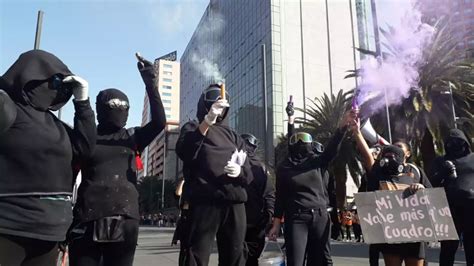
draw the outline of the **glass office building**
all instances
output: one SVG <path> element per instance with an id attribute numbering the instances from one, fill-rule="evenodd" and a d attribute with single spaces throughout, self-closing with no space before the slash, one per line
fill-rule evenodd
<path id="1" fill-rule="evenodd" d="M 229 124 L 240 133 L 252 133 L 262 140 L 266 138 L 270 164 L 273 160 L 273 151 L 279 135 L 286 133 L 286 122 L 285 105 L 292 94 L 295 106 L 303 108 L 308 104 L 307 98 L 313 99 L 324 94 L 337 93 L 340 89 L 347 90 L 355 87 L 355 79 L 344 79 L 347 70 L 354 69 L 360 59 L 353 47 L 359 47 L 359 24 L 357 17 L 367 14 L 362 9 L 368 6 L 363 0 L 348 1 L 320 0 L 267 0 L 263 1 L 245 0 L 233 1 L 211 0 L 181 58 L 180 125 L 196 117 L 197 101 L 203 89 L 213 82 L 224 80 L 230 97 L 231 110 L 229 116 Z M 265 137 L 263 96 L 264 70 L 266 75 L 266 86 L 269 129 Z M 263 51 L 265 51 L 266 65 L 262 65 Z"/>

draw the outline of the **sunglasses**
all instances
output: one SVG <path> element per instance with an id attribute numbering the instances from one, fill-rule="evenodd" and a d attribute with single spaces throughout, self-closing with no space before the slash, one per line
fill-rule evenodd
<path id="1" fill-rule="evenodd" d="M 112 109 L 116 109 L 127 110 L 129 109 L 129 103 L 126 101 L 115 98 L 106 102 L 105 104 Z"/>
<path id="2" fill-rule="evenodd" d="M 221 99 L 221 89 L 218 87 L 213 87 L 206 89 L 204 92 L 204 101 L 210 102 L 214 102 L 220 99 Z M 228 95 L 226 91 L 226 99 L 228 99 Z"/>
<path id="3" fill-rule="evenodd" d="M 446 144 L 446 146 L 449 148 L 459 147 L 464 145 L 466 143 L 463 140 L 459 139 L 453 139 L 449 140 Z"/>
<path id="4" fill-rule="evenodd" d="M 294 134 L 290 137 L 289 144 L 291 145 L 295 144 L 300 141 L 304 143 L 312 143 L 313 140 L 311 135 L 308 133 L 303 132 L 299 132 Z"/>

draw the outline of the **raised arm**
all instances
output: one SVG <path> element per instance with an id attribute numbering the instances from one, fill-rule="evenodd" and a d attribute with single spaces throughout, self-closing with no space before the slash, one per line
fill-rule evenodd
<path id="1" fill-rule="evenodd" d="M 73 89 L 73 93 L 74 97 L 73 101 L 75 109 L 74 122 L 74 127 L 72 130 L 66 126 L 70 137 L 75 158 L 89 156 L 92 152 L 95 146 L 97 138 L 97 131 L 95 121 L 95 116 L 93 111 L 91 108 L 88 93 L 88 82 L 85 80 L 77 76 L 68 76 L 62 81 L 65 83 L 70 85 Z"/>
<path id="2" fill-rule="evenodd" d="M 362 157 L 362 162 L 367 172 L 370 172 L 375 161 L 374 157 L 373 157 L 369 147 L 361 132 L 360 127 L 360 121 L 361 120 L 357 119 L 351 124 L 351 130 L 354 138 L 356 142 L 357 147 Z"/>
<path id="3" fill-rule="evenodd" d="M 294 112 L 294 105 L 291 99 L 290 100 L 287 104 L 287 106 L 285 110 L 287 114 L 288 118 L 288 135 L 287 133 L 288 145 L 289 143 L 290 137 L 293 135 L 294 131 L 294 119 L 295 121 Z"/>
<path id="4" fill-rule="evenodd" d="M 146 60 L 139 56 L 139 61 L 137 65 L 143 81 L 145 85 L 146 91 L 149 101 L 151 121 L 142 127 L 137 127 L 135 130 L 135 140 L 139 151 L 143 151 L 145 147 L 149 145 L 153 140 L 164 128 L 166 124 L 166 118 L 164 109 L 159 92 L 157 78 L 155 70 L 152 63 Z"/>
<path id="5" fill-rule="evenodd" d="M 355 118 L 356 120 L 356 115 L 353 111 L 349 110 L 344 114 L 343 118 L 340 122 L 336 131 L 332 137 L 324 151 L 321 156 L 322 161 L 327 165 L 332 161 L 337 154 L 338 150 L 338 147 L 342 140 L 348 127 Z"/>

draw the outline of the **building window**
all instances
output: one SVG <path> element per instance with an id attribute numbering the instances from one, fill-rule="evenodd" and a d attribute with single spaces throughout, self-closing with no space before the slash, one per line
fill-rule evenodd
<path id="1" fill-rule="evenodd" d="M 163 99 L 162 98 L 162 102 L 165 103 L 171 103 L 171 100 Z"/>
<path id="2" fill-rule="evenodd" d="M 163 78 L 163 81 L 166 82 L 172 82 L 172 79 L 168 78 Z"/>
<path id="3" fill-rule="evenodd" d="M 166 118 L 168 118 L 168 119 L 172 117 L 170 116 L 172 115 L 166 114 Z"/>
<path id="4" fill-rule="evenodd" d="M 172 96 L 172 94 L 167 92 L 163 92 L 162 95 L 165 96 Z"/>
<path id="5" fill-rule="evenodd" d="M 163 85 L 162 88 L 163 89 L 171 90 L 172 88 L 172 86 L 167 85 Z"/>
<path id="6" fill-rule="evenodd" d="M 171 107 L 165 107 L 163 108 L 167 111 L 171 111 Z"/>
<path id="7" fill-rule="evenodd" d="M 170 71 L 163 71 L 163 74 L 166 75 L 172 75 L 172 72 Z"/>
<path id="8" fill-rule="evenodd" d="M 163 64 L 164 69 L 165 68 L 168 68 L 169 69 L 173 67 L 172 65 L 168 64 Z"/>

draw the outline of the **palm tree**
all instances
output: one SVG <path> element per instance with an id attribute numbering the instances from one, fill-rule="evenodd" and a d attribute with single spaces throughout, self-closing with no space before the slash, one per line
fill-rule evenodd
<path id="1" fill-rule="evenodd" d="M 412 88 L 410 95 L 400 106 L 392 106 L 390 110 L 392 123 L 392 131 L 395 138 L 404 139 L 412 144 L 415 156 L 423 160 L 424 169 L 429 169 L 436 154 L 442 153 L 442 137 L 449 128 L 454 126 L 450 96 L 445 94 L 451 90 L 454 103 L 456 116 L 460 117 L 464 128 L 472 130 L 474 123 L 474 111 L 473 107 L 474 93 L 474 66 L 473 61 L 458 61 L 459 53 L 456 49 L 456 43 L 444 22 L 438 21 L 435 25 L 436 31 L 431 42 L 422 53 L 423 64 L 419 66 L 419 79 L 417 88 Z M 388 57 L 397 58 L 400 52 L 397 48 L 393 39 L 396 30 L 389 26 L 387 30 L 380 29 L 387 42 L 383 44 L 387 51 L 382 56 L 382 60 Z M 358 49 L 362 54 L 377 57 L 374 52 L 362 49 Z M 361 70 L 354 70 L 346 77 L 354 77 L 359 76 Z M 385 115 L 381 113 L 376 115 L 379 119 Z M 370 100 L 367 104 L 371 105 Z"/>
<path id="2" fill-rule="evenodd" d="M 352 97 L 353 91 L 345 92 L 341 90 L 335 95 L 329 95 L 325 94 L 319 98 L 311 100 L 306 110 L 299 108 L 294 108 L 306 114 L 306 118 L 302 117 L 297 117 L 294 122 L 303 126 L 303 130 L 312 134 L 316 140 L 326 145 L 336 131 L 340 121 L 341 121 L 346 110 L 350 109 L 350 101 Z M 346 134 L 340 146 L 339 151 L 335 158 L 330 165 L 330 174 L 334 175 L 336 182 L 336 195 L 338 207 L 344 209 L 346 202 L 346 182 L 349 175 L 353 178 L 354 183 L 358 186 L 360 185 L 359 177 L 364 173 L 361 165 L 358 160 L 358 154 L 350 134 Z"/>

